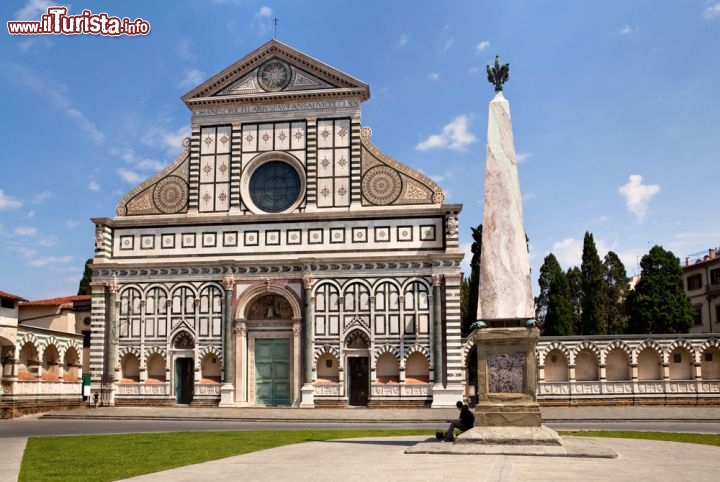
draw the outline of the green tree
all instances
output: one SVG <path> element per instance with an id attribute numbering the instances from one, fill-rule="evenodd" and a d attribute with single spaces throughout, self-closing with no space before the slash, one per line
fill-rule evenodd
<path id="1" fill-rule="evenodd" d="M 573 332 L 576 334 L 583 334 L 582 323 L 582 288 L 581 284 L 582 278 L 582 273 L 578 267 L 571 267 L 566 274 L 566 278 L 568 282 L 570 302 L 571 306 Z"/>
<path id="2" fill-rule="evenodd" d="M 572 335 L 573 331 L 572 323 L 573 319 L 570 295 L 570 287 L 566 276 L 555 257 L 551 252 L 545 259 L 540 269 L 539 283 L 540 287 L 540 293 L 536 300 L 536 317 L 541 323 L 543 335 L 552 336 L 563 336 Z"/>
<path id="3" fill-rule="evenodd" d="M 694 311 L 689 299 L 684 291 L 682 277 L 682 268 L 679 260 L 671 251 L 667 251 L 661 247 L 656 245 L 642 258 L 640 263 L 641 269 L 640 280 L 632 291 L 628 293 L 626 301 L 626 309 L 629 319 L 628 332 L 638 334 L 687 333 L 694 324 Z"/>
<path id="4" fill-rule="evenodd" d="M 479 291 L 479 275 L 480 259 L 482 240 L 482 223 L 476 228 L 471 228 L 472 236 L 474 241 L 471 248 L 473 255 L 470 263 L 471 271 L 468 284 L 467 307 L 466 313 L 463 317 L 463 337 L 471 332 L 470 326 L 477 321 L 477 307 Z"/>
<path id="5" fill-rule="evenodd" d="M 581 268 L 582 308 L 582 334 L 589 335 L 598 335 L 605 334 L 607 329 L 605 310 L 605 294 L 604 268 L 597 251 L 592 233 L 586 232 L 584 237 Z"/>
<path id="6" fill-rule="evenodd" d="M 626 332 L 627 328 L 627 316 L 624 309 L 624 304 L 627 292 L 629 287 L 627 274 L 624 266 L 615 252 L 609 251 L 606 255 L 603 263 L 605 271 L 605 286 L 606 294 L 605 299 L 606 303 L 605 307 L 605 311 L 607 322 L 607 334 L 622 334 Z"/>
<path id="7" fill-rule="evenodd" d="M 544 258 L 544 262 L 540 268 L 540 272 L 538 280 L 539 292 L 538 296 L 534 298 L 535 306 L 535 315 L 536 319 L 540 325 L 544 324 L 548 308 L 551 287 L 553 282 L 561 268 L 554 254 L 550 253 Z"/>
<path id="8" fill-rule="evenodd" d="M 90 295 L 92 292 L 91 284 L 92 272 L 92 267 L 93 259 L 91 258 L 86 261 L 83 276 L 80 281 L 77 295 Z"/>

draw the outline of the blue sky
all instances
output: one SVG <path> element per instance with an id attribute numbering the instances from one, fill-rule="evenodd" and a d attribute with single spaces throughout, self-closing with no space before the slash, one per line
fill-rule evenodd
<path id="1" fill-rule="evenodd" d="M 545 255 L 553 251 L 565 269 L 579 263 L 584 231 L 593 232 L 601 256 L 611 249 L 620 255 L 630 275 L 638 272 L 638 259 L 657 243 L 683 257 L 720 245 L 720 225 L 717 214 L 720 144 L 720 4 L 719 0 L 499 1 L 306 1 L 194 0 L 170 2 L 72 0 L 71 4 L 36 0 L 5 0 L 0 6 L 3 22 L 19 19 L 38 20 L 50 4 L 64 5 L 74 15 L 83 10 L 150 22 L 151 32 L 146 36 L 22 36 L 0 35 L 0 87 L 3 93 L 1 127 L 6 143 L 0 157 L 0 289 L 32 299 L 75 294 L 86 259 L 93 256 L 93 217 L 112 217 L 119 197 L 177 157 L 182 138 L 189 134 L 190 114 L 180 96 L 273 37 L 273 17 L 278 17 L 277 39 L 369 84 L 372 98 L 363 105 L 363 124 L 373 129 L 373 142 L 392 157 L 431 176 L 445 188 L 448 202 L 465 204 L 460 219 L 461 244 L 467 253 L 472 242 L 470 228 L 481 223 L 487 108 L 493 92 L 484 71 L 496 54 L 511 65 L 505 95 L 511 105 L 534 282 Z"/>

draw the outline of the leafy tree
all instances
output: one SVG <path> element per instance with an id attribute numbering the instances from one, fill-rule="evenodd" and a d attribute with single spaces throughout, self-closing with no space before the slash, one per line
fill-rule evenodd
<path id="1" fill-rule="evenodd" d="M 656 245 L 642 258 L 640 263 L 641 269 L 640 280 L 632 291 L 628 293 L 626 301 L 626 311 L 629 317 L 629 332 L 638 334 L 653 333 L 687 333 L 694 324 L 694 311 L 689 299 L 684 291 L 682 277 L 682 270 L 679 259 L 672 253 Z"/>
<path id="2" fill-rule="evenodd" d="M 91 284 L 92 272 L 92 267 L 93 259 L 91 258 L 86 261 L 83 276 L 79 284 L 78 295 L 90 295 L 92 292 Z"/>
<path id="3" fill-rule="evenodd" d="M 624 302 L 629 287 L 627 274 L 624 266 L 615 252 L 609 251 L 606 255 L 603 263 L 605 270 L 605 286 L 606 294 L 605 299 L 606 303 L 605 307 L 605 311 L 607 318 L 607 334 L 622 334 L 626 332 L 627 328 L 627 316 L 624 309 Z"/>
<path id="4" fill-rule="evenodd" d="M 570 303 L 571 305 L 573 330 L 575 334 L 583 334 L 582 323 L 582 288 L 581 284 L 582 278 L 582 273 L 578 267 L 571 267 L 566 274 L 566 278 L 568 282 Z"/>
<path id="5" fill-rule="evenodd" d="M 588 335 L 596 335 L 605 334 L 607 330 L 605 307 L 604 267 L 598 254 L 592 234 L 586 231 L 584 238 L 581 269 L 582 311 L 581 315 L 583 334 Z"/>

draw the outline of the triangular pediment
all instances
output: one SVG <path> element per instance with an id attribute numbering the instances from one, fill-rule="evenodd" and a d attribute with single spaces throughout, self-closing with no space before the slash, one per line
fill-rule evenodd
<path id="1" fill-rule="evenodd" d="M 369 99 L 369 87 L 361 81 L 273 39 L 209 79 L 182 97 L 187 106 L 209 103 L 216 104 L 238 101 L 261 100 L 266 101 L 274 99 L 281 101 L 288 98 L 297 99 L 305 97 L 342 96 L 364 100 Z"/>

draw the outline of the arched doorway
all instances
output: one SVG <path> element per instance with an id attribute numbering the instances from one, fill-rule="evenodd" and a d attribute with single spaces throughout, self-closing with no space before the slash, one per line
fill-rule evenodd
<path id="1" fill-rule="evenodd" d="M 360 330 L 354 330 L 348 334 L 345 340 L 345 350 L 347 358 L 348 380 L 348 403 L 352 406 L 367 406 L 370 386 L 369 363 L 369 354 L 370 340 L 367 334 Z"/>
<path id="2" fill-rule="evenodd" d="M 191 404 L 193 400 L 194 390 L 194 360 L 192 356 L 192 351 L 195 345 L 194 340 L 192 335 L 185 331 L 182 331 L 175 336 L 173 343 L 173 347 L 176 352 L 175 361 L 175 385 L 176 403 L 181 404 Z"/>
<path id="3" fill-rule="evenodd" d="M 299 306 L 294 298 L 289 297 L 285 290 L 275 287 L 270 287 L 254 294 L 244 309 L 244 315 L 241 319 L 247 330 L 248 370 L 247 376 L 248 384 L 248 403 L 258 405 L 291 405 L 297 396 L 296 392 L 299 385 Z M 244 341 L 239 339 L 240 350 L 244 349 Z"/>

